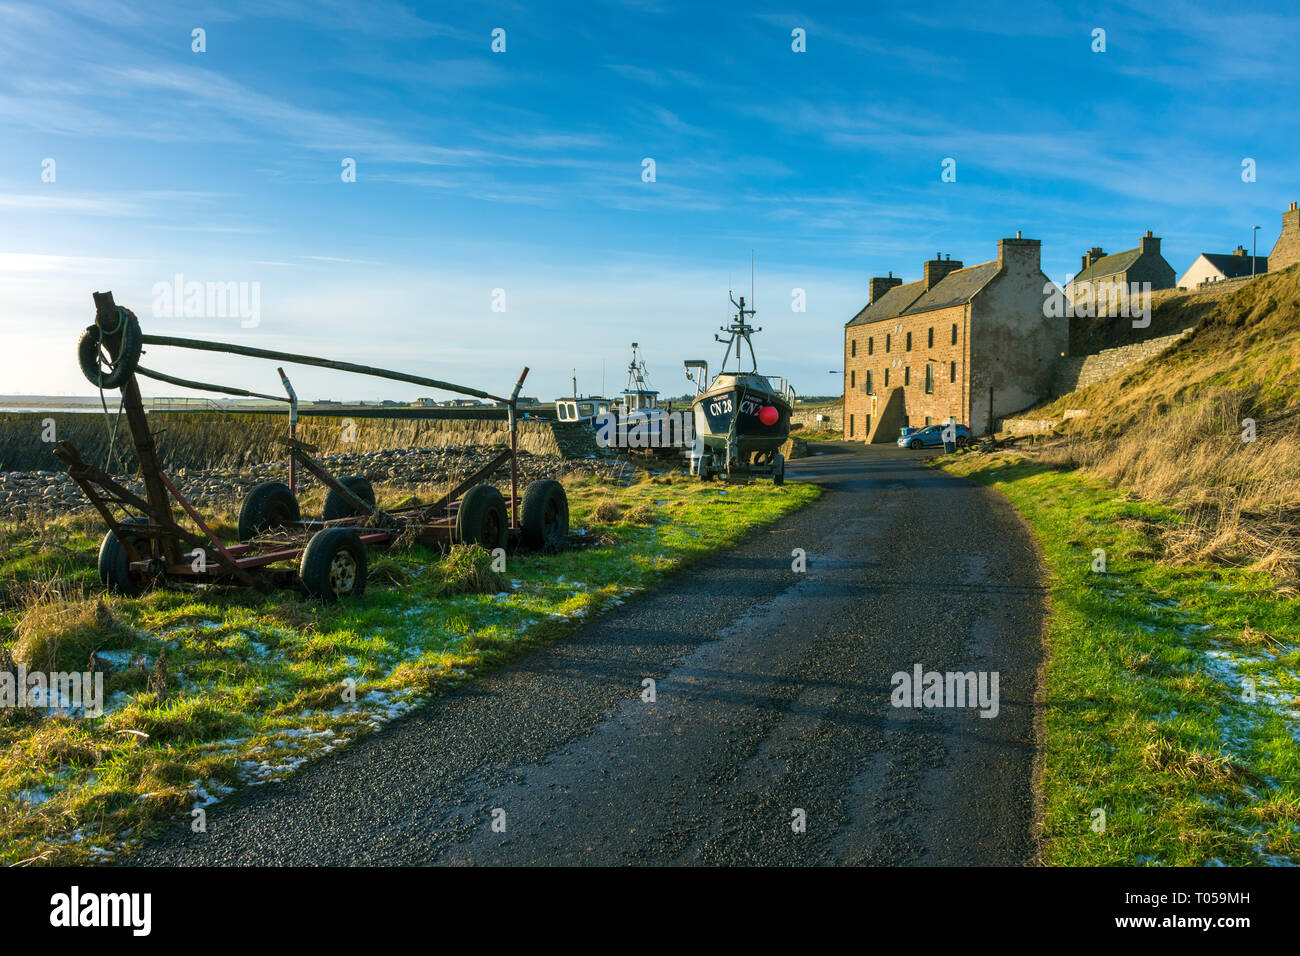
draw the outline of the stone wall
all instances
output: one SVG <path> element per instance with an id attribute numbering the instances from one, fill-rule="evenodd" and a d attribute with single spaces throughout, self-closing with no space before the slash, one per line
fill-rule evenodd
<path id="1" fill-rule="evenodd" d="M 1054 378 L 1053 395 L 1060 396 L 1103 380 L 1130 366 L 1156 356 L 1191 334 L 1191 328 L 1180 332 L 1116 348 L 1106 349 L 1091 355 L 1070 357 L 1059 360 Z"/>
<path id="2" fill-rule="evenodd" d="M 287 450 L 275 440 L 288 435 L 287 416 L 212 412 L 186 413 L 159 412 L 148 415 L 163 468 L 237 468 L 283 459 Z M 508 444 L 507 422 L 493 419 L 347 418 L 312 415 L 301 418 L 297 435 L 303 441 L 317 446 L 321 455 L 377 451 L 395 448 Z M 57 411 L 47 413 L 0 413 L 0 471 L 62 470 L 62 463 L 53 456 L 46 421 L 53 421 L 55 439 L 72 441 L 87 462 L 103 467 L 109 447 L 104 415 Z M 520 421 L 518 436 L 519 449 L 536 454 L 580 458 L 599 453 L 593 430 L 583 425 L 552 422 Z M 126 421 L 122 419 L 114 446 L 128 471 L 135 469 L 135 458 Z"/>
<path id="3" fill-rule="evenodd" d="M 801 425 L 805 429 L 812 431 L 831 430 L 839 431 L 843 429 L 844 402 L 840 400 L 832 403 L 821 405 L 798 405 L 794 407 L 791 416 L 791 425 Z M 817 420 L 819 415 L 824 417 L 822 421 Z"/>

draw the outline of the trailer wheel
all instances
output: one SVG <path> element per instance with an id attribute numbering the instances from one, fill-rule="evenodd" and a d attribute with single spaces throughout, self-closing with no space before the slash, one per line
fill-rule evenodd
<path id="1" fill-rule="evenodd" d="M 357 510 L 353 504 L 331 488 L 326 497 L 322 514 L 323 520 L 328 521 L 347 517 L 363 515 L 369 513 Z M 370 482 L 364 476 L 350 476 L 339 479 L 339 483 L 343 485 L 364 501 L 373 506 L 377 500 Z"/>
<path id="2" fill-rule="evenodd" d="M 478 544 L 490 551 L 499 548 L 505 548 L 508 542 L 509 522 L 504 498 L 494 486 L 484 484 L 475 486 L 468 491 L 461 501 L 456 518 L 456 539 L 463 544 Z"/>
<path id="3" fill-rule="evenodd" d="M 104 367 L 103 334 L 97 325 L 92 325 L 83 332 L 78 344 L 78 357 L 81 370 L 90 383 L 101 389 L 115 389 L 121 387 L 135 371 L 142 351 L 142 334 L 137 318 L 127 310 L 118 308 L 120 335 L 118 355 L 107 355 L 107 371 Z"/>
<path id="4" fill-rule="evenodd" d="M 147 577 L 130 571 L 130 556 L 116 533 L 111 530 L 103 537 L 98 557 L 98 569 L 101 582 L 110 592 L 127 596 L 137 596 L 146 589 L 148 582 Z M 143 554 L 152 554 L 152 541 L 143 535 L 128 535 L 132 545 Z M 122 524 L 148 524 L 148 518 L 137 516 L 126 519 Z"/>
<path id="5" fill-rule="evenodd" d="M 773 459 L 773 479 L 774 485 L 779 486 L 784 485 L 784 468 L 785 460 L 783 454 L 777 453 Z"/>
<path id="6" fill-rule="evenodd" d="M 339 599 L 358 596 L 364 593 L 367 565 L 366 548 L 353 528 L 335 527 L 319 530 L 309 541 L 302 555 L 299 576 L 305 591 L 327 603 L 334 603 Z"/>
<path id="7" fill-rule="evenodd" d="M 713 480 L 714 476 L 712 465 L 712 456 L 707 454 L 700 457 L 697 467 L 697 472 L 699 477 L 702 482 L 709 482 Z"/>
<path id="8" fill-rule="evenodd" d="M 527 487 L 522 498 L 520 520 L 524 543 L 527 547 L 539 550 L 559 550 L 567 543 L 569 526 L 569 510 L 565 488 L 557 481 L 545 479 L 531 482 Z"/>
<path id="9" fill-rule="evenodd" d="M 299 505 L 291 489 L 282 482 L 263 482 L 253 487 L 244 500 L 238 520 L 238 536 L 240 541 L 249 541 L 269 529 L 298 521 L 300 517 Z"/>

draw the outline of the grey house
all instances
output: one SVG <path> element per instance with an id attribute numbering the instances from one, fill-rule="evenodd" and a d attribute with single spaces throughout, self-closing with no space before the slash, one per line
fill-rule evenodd
<path id="1" fill-rule="evenodd" d="M 1148 282 L 1151 291 L 1175 287 L 1176 273 L 1162 255 L 1160 249 L 1161 239 L 1148 230 L 1140 239 L 1138 247 L 1108 255 L 1099 246 L 1083 254 L 1079 273 L 1067 284 L 1065 292 L 1070 304 L 1079 311 L 1099 305 L 1106 314 L 1117 314 L 1116 307 L 1126 307 L 1135 286 L 1139 289 Z"/>

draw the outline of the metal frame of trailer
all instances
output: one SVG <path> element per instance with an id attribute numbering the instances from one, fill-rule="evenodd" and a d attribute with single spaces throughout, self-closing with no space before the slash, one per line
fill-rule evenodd
<path id="1" fill-rule="evenodd" d="M 100 577 L 109 589 L 136 594 L 152 582 L 169 579 L 241 585 L 263 590 L 300 584 L 309 592 L 329 602 L 364 589 L 366 547 L 390 545 L 399 538 L 442 548 L 456 542 L 481 544 L 489 549 L 519 544 L 548 551 L 564 547 L 568 536 L 568 506 L 562 485 L 550 480 L 534 481 L 519 495 L 516 402 L 529 368 L 523 368 L 508 398 L 420 376 L 350 363 L 210 341 L 143 334 L 135 314 L 115 303 L 111 292 L 95 293 L 96 322 L 83 333 L 78 354 L 84 375 L 98 388 L 121 388 L 121 413 L 126 418 L 145 491 L 142 499 L 101 469 L 84 461 L 72 442 L 59 441 L 54 452 L 109 528 L 100 549 Z M 297 438 L 298 399 L 283 367 L 278 368 L 285 397 L 178 378 L 139 366 L 144 345 L 216 352 L 328 368 L 451 391 L 506 404 L 509 433 L 508 447 L 431 504 L 398 510 L 383 510 L 313 456 L 317 448 Z M 282 402 L 289 406 L 288 452 L 290 508 L 280 487 L 270 492 L 282 505 L 281 513 L 240 543 L 223 543 L 160 466 L 156 442 L 143 407 L 137 376 L 195 389 Z M 317 478 L 348 516 L 325 520 L 300 520 L 295 495 L 300 468 Z M 508 464 L 510 472 L 510 494 L 507 500 L 488 481 Z M 175 505 L 193 522 L 193 531 L 176 519 Z"/>

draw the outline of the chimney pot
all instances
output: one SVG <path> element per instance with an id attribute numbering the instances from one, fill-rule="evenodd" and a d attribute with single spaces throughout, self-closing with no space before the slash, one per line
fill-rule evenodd
<path id="1" fill-rule="evenodd" d="M 1152 238 L 1153 236 L 1153 231 L 1151 230 L 1147 230 L 1146 233 L 1146 238 Z"/>
<path id="2" fill-rule="evenodd" d="M 1018 239 L 1022 238 L 1022 232 L 1021 230 L 1017 230 L 1016 234 L 1016 238 Z"/>
<path id="3" fill-rule="evenodd" d="M 1297 209 L 1297 202 L 1295 201 L 1291 201 L 1289 209 L 1293 211 Z"/>

